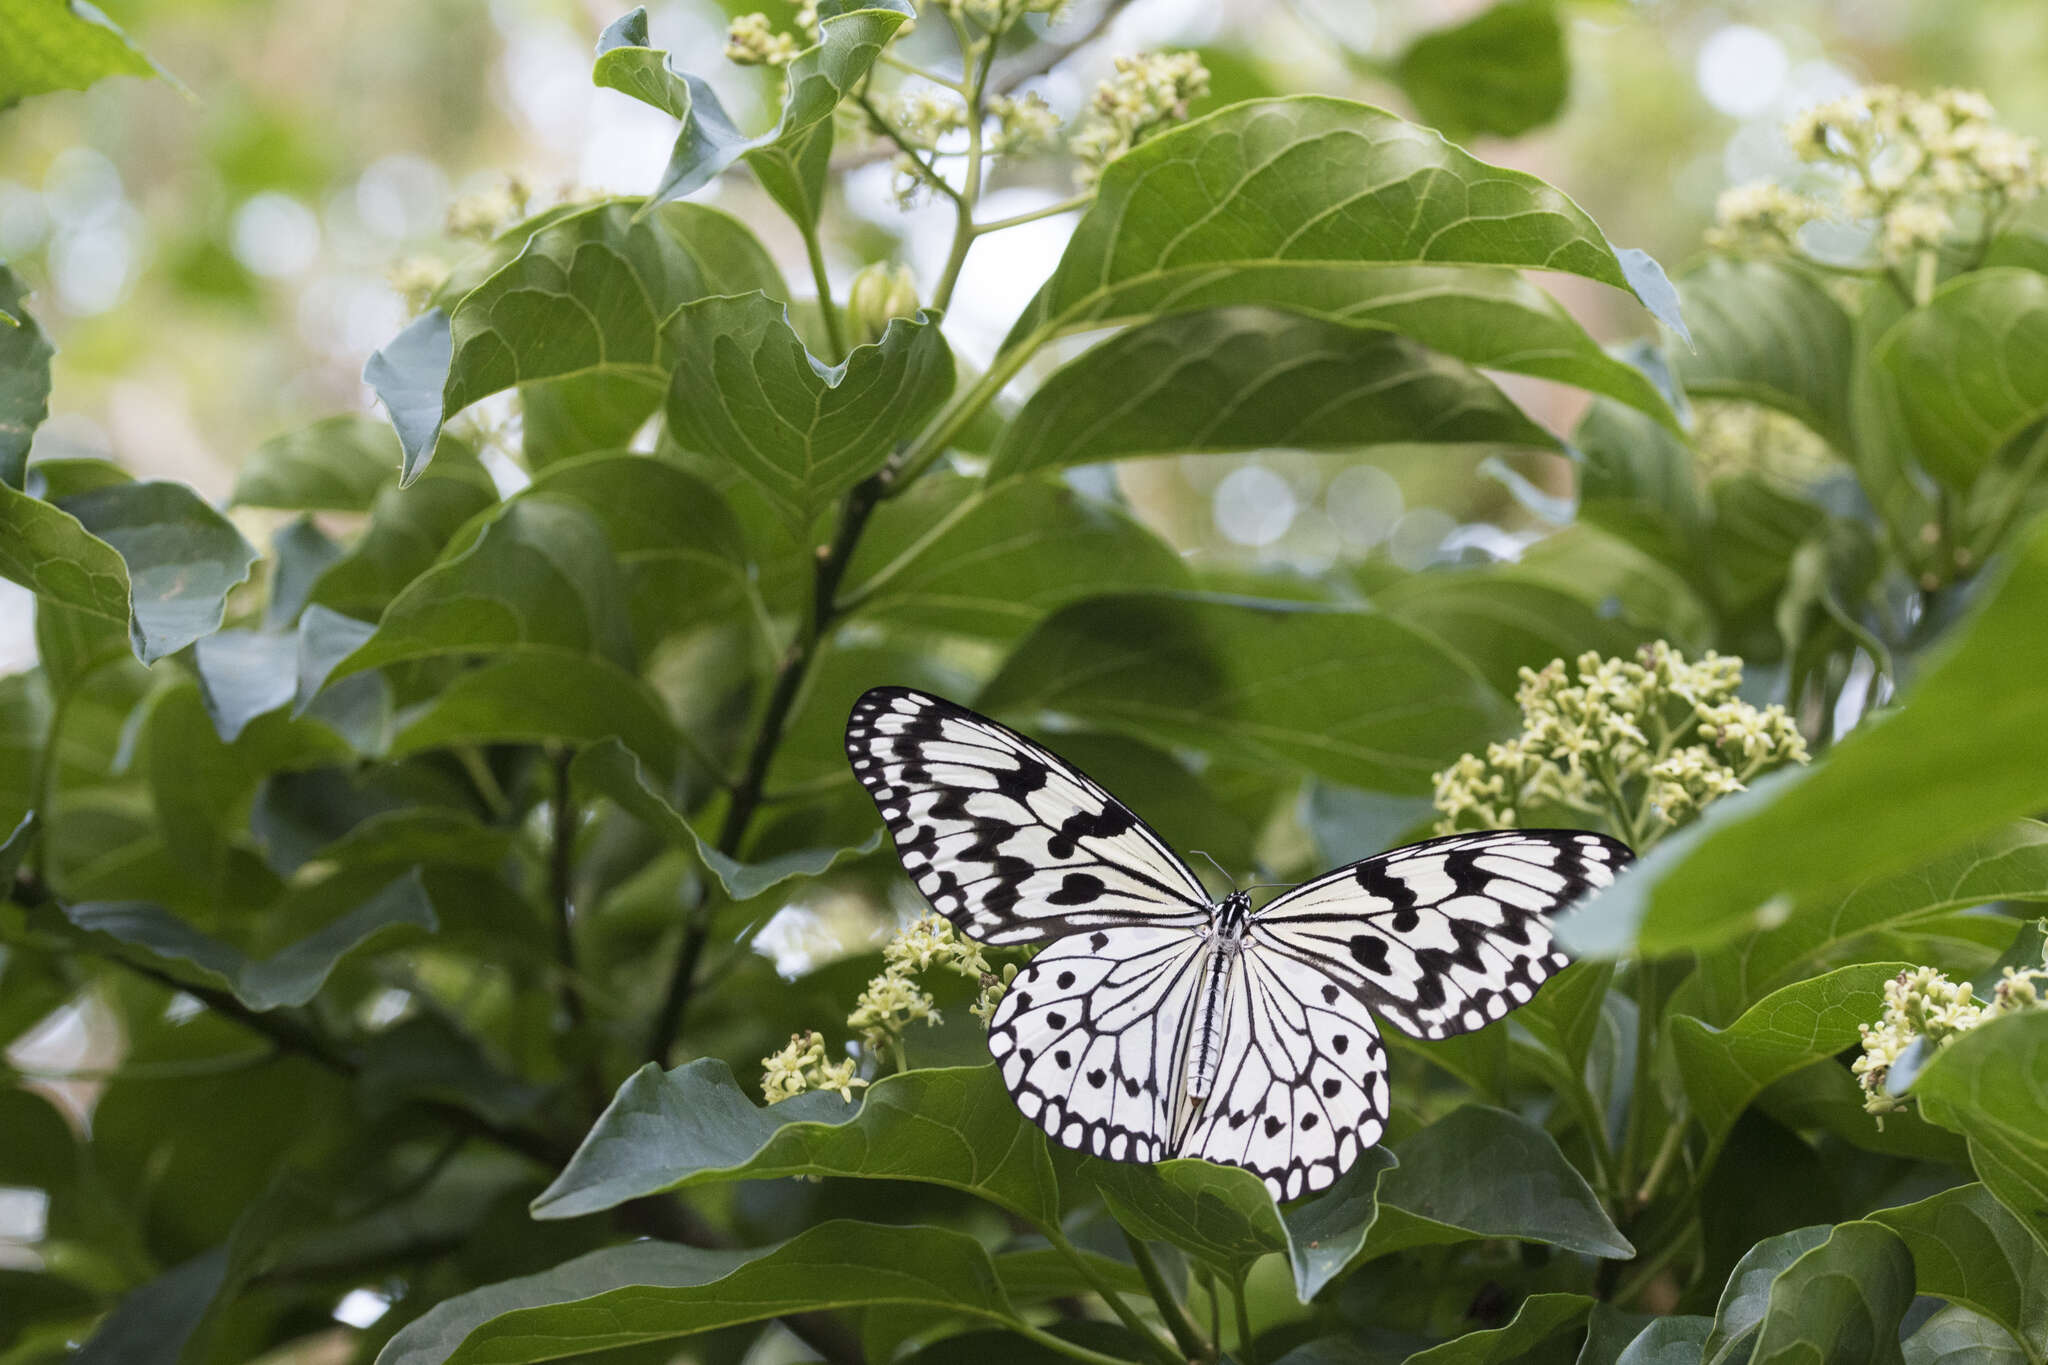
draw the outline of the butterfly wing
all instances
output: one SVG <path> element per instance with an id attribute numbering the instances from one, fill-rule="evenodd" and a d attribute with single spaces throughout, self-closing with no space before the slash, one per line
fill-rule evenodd
<path id="1" fill-rule="evenodd" d="M 1060 939 L 1037 954 L 1003 996 L 991 1020 L 988 1045 L 1020 1110 L 1061 1145 L 1114 1160 L 1151 1161 L 1170 1155 L 1172 1120 L 1180 1104 L 1182 1052 L 1192 1027 L 1205 947 L 1198 936 L 1173 928 L 1122 925 Z"/>
<path id="2" fill-rule="evenodd" d="M 1343 868 L 1294 889 L 1257 911 L 1250 924 L 1250 942 L 1320 970 L 1399 1027 L 1417 1037 L 1440 1038 L 1475 1030 L 1530 999 L 1539 985 L 1570 961 L 1554 946 L 1549 917 L 1587 891 L 1607 885 L 1633 855 L 1625 845 L 1600 834 L 1566 830 L 1507 830 L 1447 836 L 1400 848 Z"/>
<path id="3" fill-rule="evenodd" d="M 934 695 L 886 686 L 866 692 L 854 705 L 845 740 L 853 770 L 879 807 L 906 870 L 932 907 L 971 937 L 995 945 L 1033 943 L 1109 926 L 1145 924 L 1195 930 L 1209 919 L 1209 897 L 1197 878 L 1152 830 L 1100 786 L 1041 746 L 1002 725 Z"/>
<path id="4" fill-rule="evenodd" d="M 1248 940 L 1242 949 L 1226 1005 L 1215 1088 L 1172 1153 L 1245 1167 L 1261 1177 L 1277 1201 L 1327 1188 L 1383 1135 L 1389 1091 L 1383 1044 L 1365 1005 L 1315 966 Z"/>

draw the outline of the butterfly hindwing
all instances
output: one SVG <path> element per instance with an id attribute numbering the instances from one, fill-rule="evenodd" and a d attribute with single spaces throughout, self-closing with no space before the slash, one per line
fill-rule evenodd
<path id="1" fill-rule="evenodd" d="M 1215 1089 L 1178 1145 L 1177 1153 L 1245 1167 L 1262 1177 L 1277 1201 L 1326 1188 L 1383 1134 L 1388 1102 L 1385 1050 L 1373 1020 L 1360 1000 L 1313 966 L 1248 943 L 1241 952 L 1225 1019 Z"/>
<path id="2" fill-rule="evenodd" d="M 1177 1063 L 1191 1024 L 1205 950 L 1199 937 L 1180 929 L 1127 926 L 1096 930 L 1058 940 L 1040 952 L 1012 983 L 992 1017 L 988 1046 L 1022 1112 L 1061 1145 L 1114 1160 L 1151 1161 L 1170 1155 L 1172 1118 L 1179 1104 L 1181 1075 Z"/>
<path id="3" fill-rule="evenodd" d="M 1208 920 L 1208 896 L 1191 871 L 1141 820 L 1102 788 L 1042 747 L 987 718 L 934 696 L 904 688 L 876 688 L 858 699 L 849 722 L 845 744 L 855 773 L 876 802 L 907 872 L 932 907 L 976 940 L 997 945 L 1031 943 L 1106 926 L 1146 923 L 1198 928 Z"/>
<path id="4" fill-rule="evenodd" d="M 1507 830 L 1449 836 L 1411 845 L 1334 871 L 1286 893 L 1256 913 L 1251 923 L 1251 941 L 1323 971 L 1405 1031 L 1423 1038 L 1443 1038 L 1481 1027 L 1531 998 L 1540 984 L 1570 961 L 1554 946 L 1549 917 L 1585 892 L 1607 885 L 1632 856 L 1626 846 L 1599 834 L 1558 830 Z"/>

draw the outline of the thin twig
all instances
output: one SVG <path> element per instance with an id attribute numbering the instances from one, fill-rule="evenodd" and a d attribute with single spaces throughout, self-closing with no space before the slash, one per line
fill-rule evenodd
<path id="1" fill-rule="evenodd" d="M 585 1009 L 580 990 L 572 906 L 573 856 L 578 814 L 573 798 L 571 770 L 575 750 L 561 745 L 550 754 L 553 779 L 551 832 L 549 854 L 549 893 L 553 916 L 554 951 L 561 976 L 559 996 L 564 1016 L 572 1029 L 580 1029 L 585 1021 Z"/>
<path id="2" fill-rule="evenodd" d="M 1213 1357 L 1213 1344 L 1204 1338 L 1181 1299 L 1167 1282 L 1157 1261 L 1146 1242 L 1124 1229 L 1124 1239 L 1143 1280 L 1179 1350 L 1187 1360 L 1205 1360 Z"/>

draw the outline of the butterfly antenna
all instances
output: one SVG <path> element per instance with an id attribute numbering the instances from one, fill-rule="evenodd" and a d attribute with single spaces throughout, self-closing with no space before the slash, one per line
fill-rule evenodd
<path id="1" fill-rule="evenodd" d="M 1213 856 L 1203 850 L 1190 850 L 1191 853 L 1201 856 L 1208 860 L 1221 876 L 1232 885 L 1233 894 L 1239 889 L 1236 885 L 1235 880 L 1217 861 Z"/>

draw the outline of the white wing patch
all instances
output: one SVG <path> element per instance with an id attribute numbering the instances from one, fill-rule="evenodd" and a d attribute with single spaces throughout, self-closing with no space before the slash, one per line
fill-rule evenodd
<path id="1" fill-rule="evenodd" d="M 1114 1160 L 1151 1161 L 1170 1155 L 1172 1117 L 1180 1104 L 1181 1070 L 1177 1064 L 1191 1026 L 1206 945 L 1198 935 L 1175 929 L 1119 926 L 1061 939 L 1039 953 L 1011 985 L 992 1018 L 988 1044 L 1021 1111 L 1061 1145 Z"/>
<path id="2" fill-rule="evenodd" d="M 1384 1049 L 1373 1020 L 1359 1000 L 1315 968 L 1248 942 L 1240 953 L 1236 989 L 1231 991 L 1216 1089 L 1174 1152 L 1243 1167 L 1260 1176 L 1278 1201 L 1329 1187 L 1383 1132 L 1389 1094 Z"/>
<path id="3" fill-rule="evenodd" d="M 1627 847 L 1603 835 L 1578 831 L 1510 830 L 1448 836 L 1409 846 L 1340 869 L 1285 893 L 1253 915 L 1251 941 L 1320 970 L 1360 996 L 1383 1016 L 1416 1037 L 1441 1038 L 1478 1029 L 1533 997 L 1536 988 L 1570 960 L 1554 947 L 1549 916 L 1589 890 L 1607 885 L 1631 856 Z"/>
<path id="4" fill-rule="evenodd" d="M 1197 878 L 1142 821 L 1102 788 L 1040 746 L 1001 725 L 936 697 L 902 688 L 877 688 L 858 699 L 849 722 L 846 745 L 855 774 L 874 798 L 909 874 L 932 907 L 977 940 L 998 945 L 1032 943 L 1108 925 L 1151 923 L 1194 929 L 1207 923 L 1209 897 Z"/>

